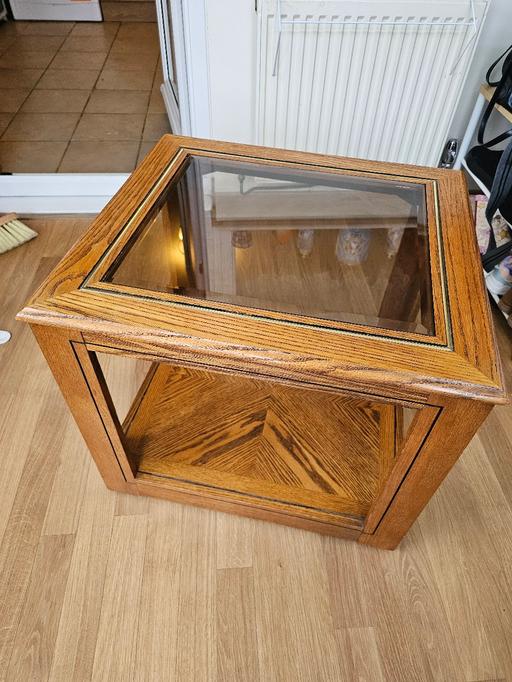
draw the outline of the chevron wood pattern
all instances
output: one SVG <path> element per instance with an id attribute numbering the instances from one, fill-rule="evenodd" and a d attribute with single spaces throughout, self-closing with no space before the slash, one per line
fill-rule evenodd
<path id="1" fill-rule="evenodd" d="M 340 524 L 360 525 L 377 493 L 395 453 L 396 408 L 388 404 L 379 404 L 317 390 L 303 390 L 255 379 L 160 364 L 151 369 L 148 381 L 144 382 L 125 423 L 129 447 L 139 458 L 139 473 L 176 480 L 233 492 L 288 507 L 291 512 L 303 509 L 315 509 L 336 516 Z"/>

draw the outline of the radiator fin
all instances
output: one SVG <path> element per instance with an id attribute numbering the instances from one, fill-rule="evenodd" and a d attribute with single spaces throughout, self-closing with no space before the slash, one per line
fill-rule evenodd
<path id="1" fill-rule="evenodd" d="M 321 2 L 304 2 L 297 0 L 281 3 L 281 17 L 284 22 L 281 27 L 278 56 L 276 61 L 277 29 L 275 0 L 267 0 L 260 6 L 259 43 L 257 143 L 266 145 L 379 160 L 437 166 L 471 60 L 475 44 L 469 2 L 390 3 L 329 1 Z M 475 2 L 477 25 L 481 25 L 487 3 Z M 415 6 L 421 14 L 413 15 Z"/>

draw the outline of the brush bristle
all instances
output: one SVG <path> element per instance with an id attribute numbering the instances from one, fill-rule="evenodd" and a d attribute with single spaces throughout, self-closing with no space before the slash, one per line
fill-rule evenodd
<path id="1" fill-rule="evenodd" d="M 0 225 L 0 254 L 12 249 L 36 237 L 37 233 L 26 225 L 16 218 L 14 218 Z"/>

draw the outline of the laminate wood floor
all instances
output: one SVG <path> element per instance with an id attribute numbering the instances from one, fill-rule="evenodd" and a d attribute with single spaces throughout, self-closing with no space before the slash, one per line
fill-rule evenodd
<path id="1" fill-rule="evenodd" d="M 28 328 L 12 319 L 36 284 L 47 273 L 88 224 L 84 217 L 26 221 L 41 233 L 36 240 L 0 257 L 0 327 L 12 330 L 13 339 L 0 350 L 0 680 L 29 681 L 270 682 L 391 682 L 440 681 L 453 682 L 512 681 L 512 407 L 496 408 L 397 551 L 391 553 L 290 528 L 161 501 L 117 494 L 105 489 Z M 499 315 L 494 315 L 507 373 L 512 376 L 510 332 Z"/>

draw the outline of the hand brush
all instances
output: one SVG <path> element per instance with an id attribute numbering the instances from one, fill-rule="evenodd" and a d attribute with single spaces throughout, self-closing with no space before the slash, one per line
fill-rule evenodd
<path id="1" fill-rule="evenodd" d="M 19 220 L 16 214 L 12 213 L 0 217 L 0 254 L 16 247 L 36 237 L 37 233 Z"/>

